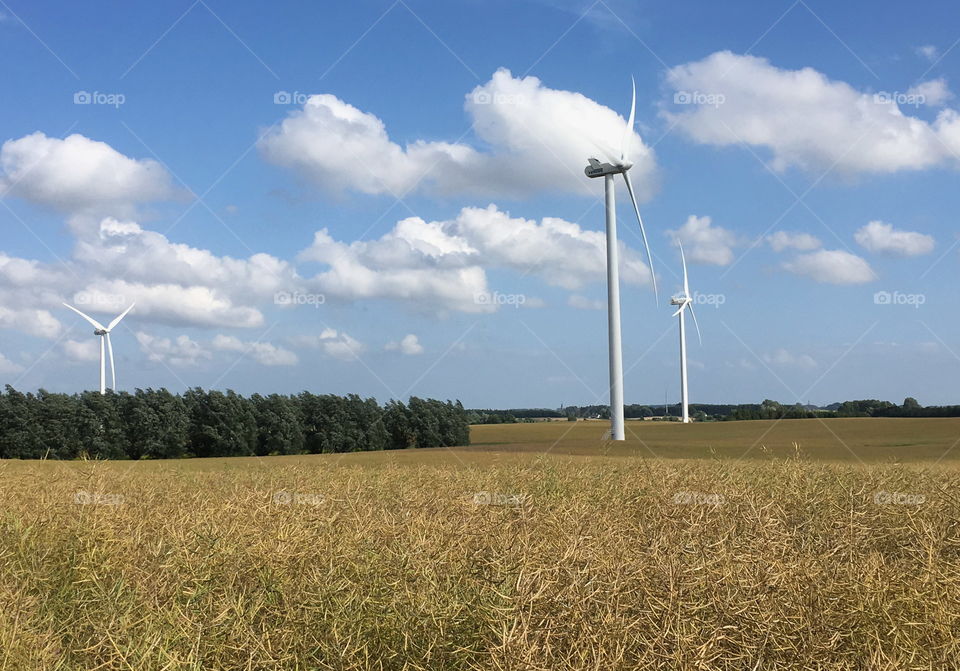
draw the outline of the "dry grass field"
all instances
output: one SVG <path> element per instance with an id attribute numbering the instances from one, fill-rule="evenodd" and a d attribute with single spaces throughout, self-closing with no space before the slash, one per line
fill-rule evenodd
<path id="1" fill-rule="evenodd" d="M 960 668 L 960 478 L 952 448 L 960 437 L 960 421 L 892 419 L 730 423 L 693 425 L 628 423 L 628 443 L 614 447 L 600 440 L 606 426 L 592 422 L 473 427 L 474 447 L 363 454 L 154 462 L 0 462 L 0 669 L 138 670 L 477 669 L 941 669 Z"/>

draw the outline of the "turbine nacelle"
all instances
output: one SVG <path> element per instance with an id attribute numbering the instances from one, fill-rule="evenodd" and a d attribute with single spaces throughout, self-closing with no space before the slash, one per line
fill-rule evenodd
<path id="1" fill-rule="evenodd" d="M 592 158 L 588 158 L 588 165 L 584 170 L 587 177 L 592 178 L 603 177 L 607 175 L 623 174 L 633 166 L 632 162 L 624 160 L 613 163 L 601 163 L 598 159 Z"/>

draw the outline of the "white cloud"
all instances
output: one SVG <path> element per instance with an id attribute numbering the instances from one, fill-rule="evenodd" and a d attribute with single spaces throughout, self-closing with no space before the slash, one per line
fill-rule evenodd
<path id="1" fill-rule="evenodd" d="M 690 215 L 685 223 L 677 230 L 668 232 L 674 240 L 679 240 L 683 245 L 685 255 L 688 260 L 692 262 L 725 266 L 733 262 L 734 258 L 733 248 L 737 243 L 737 236 L 730 231 L 721 227 L 712 225 L 711 217 L 707 216 L 701 217 Z"/>
<path id="2" fill-rule="evenodd" d="M 939 57 L 939 51 L 937 47 L 933 45 L 923 45 L 921 46 L 915 47 L 915 53 L 928 61 L 933 62 Z"/>
<path id="3" fill-rule="evenodd" d="M 212 358 L 211 352 L 186 335 L 179 335 L 174 339 L 152 336 L 139 330 L 135 335 L 140 347 L 141 351 L 145 353 L 150 361 L 165 363 L 172 366 L 189 367 L 194 367 L 207 360 Z"/>
<path id="4" fill-rule="evenodd" d="M 922 233 L 899 230 L 894 229 L 893 225 L 879 221 L 872 221 L 856 231 L 854 238 L 858 244 L 871 252 L 905 257 L 922 255 L 931 253 L 936 245 L 933 237 Z"/>
<path id="5" fill-rule="evenodd" d="M 768 365 L 780 367 L 793 367 L 810 369 L 818 366 L 817 361 L 809 355 L 803 354 L 794 354 L 782 348 L 780 348 L 771 353 L 764 354 L 762 358 Z"/>
<path id="6" fill-rule="evenodd" d="M 601 310 L 606 309 L 606 302 L 598 299 L 589 299 L 583 296 L 576 294 L 571 294 L 568 299 L 567 304 L 571 307 L 578 309 Z"/>
<path id="7" fill-rule="evenodd" d="M 300 261 L 323 263 L 327 268 L 309 281 L 312 288 L 333 299 L 391 298 L 418 303 L 432 310 L 452 309 L 467 312 L 489 312 L 498 306 L 477 298 L 493 294 L 487 286 L 486 269 L 501 268 L 540 277 L 549 284 L 573 290 L 605 277 L 605 236 L 603 232 L 582 230 L 578 225 L 555 218 L 544 218 L 541 222 L 513 217 L 491 205 L 486 208 L 464 208 L 454 220 L 429 223 L 415 216 L 398 222 L 392 230 L 376 240 L 345 243 L 334 240 L 326 229 L 317 232 L 312 246 L 300 253 Z M 635 251 L 621 244 L 621 272 L 624 283 L 650 284 L 649 270 Z M 525 306 L 533 307 L 538 303 L 532 299 Z"/>
<path id="8" fill-rule="evenodd" d="M 941 106 L 947 101 L 954 97 L 953 93 L 949 90 L 945 79 L 941 78 L 922 82 L 908 89 L 907 96 L 922 101 L 921 104 L 933 107 Z"/>
<path id="9" fill-rule="evenodd" d="M 222 351 L 242 352 L 246 355 L 252 356 L 255 361 L 266 366 L 287 366 L 294 365 L 299 361 L 295 353 L 267 342 L 245 342 L 236 337 L 218 334 L 211 343 L 213 348 Z"/>
<path id="10" fill-rule="evenodd" d="M 19 373 L 24 370 L 24 367 L 10 360 L 0 352 L 0 375 L 11 375 Z"/>
<path id="11" fill-rule="evenodd" d="M 815 252 L 799 255 L 792 260 L 783 264 L 784 269 L 795 274 L 809 277 L 821 283 L 838 284 L 859 284 L 873 281 L 878 278 L 869 265 L 863 258 L 841 250 L 820 250 Z"/>
<path id="12" fill-rule="evenodd" d="M 305 335 L 297 336 L 291 339 L 295 343 L 301 346 L 321 350 L 328 356 L 345 361 L 350 361 L 360 358 L 358 357 L 367 347 L 346 333 L 330 328 L 326 328 L 318 335 Z"/>
<path id="13" fill-rule="evenodd" d="M 88 213 L 129 214 L 135 204 L 172 198 L 176 195 L 167 172 L 158 162 L 147 159 L 133 159 L 118 152 L 106 143 L 95 141 L 76 133 L 63 139 L 48 137 L 41 131 L 17 139 L 6 141 L 0 148 L 0 184 L 12 195 L 71 214 Z"/>
<path id="14" fill-rule="evenodd" d="M 71 359 L 75 361 L 99 361 L 99 338 L 91 338 L 88 340 L 79 341 L 70 339 L 63 342 L 63 349 L 66 355 Z"/>
<path id="15" fill-rule="evenodd" d="M 892 96 L 861 92 L 843 82 L 833 81 L 814 69 L 789 70 L 777 68 L 762 58 L 722 51 L 701 60 L 672 68 L 667 72 L 667 83 L 678 94 L 709 96 L 722 97 L 722 104 L 677 104 L 663 114 L 696 141 L 717 146 L 745 144 L 764 147 L 772 151 L 772 167 L 778 171 L 793 166 L 820 171 L 828 169 L 849 173 L 887 173 L 928 168 L 955 159 L 941 141 L 948 135 L 959 134 L 952 116 L 941 116 L 933 125 L 903 113 Z M 927 83 L 928 92 L 944 94 L 945 88 L 940 84 Z"/>
<path id="16" fill-rule="evenodd" d="M 408 334 L 402 338 L 399 342 L 390 342 L 384 347 L 388 351 L 398 351 L 405 355 L 416 355 L 421 354 L 424 350 L 423 346 L 419 343 L 418 337 L 414 334 Z"/>
<path id="17" fill-rule="evenodd" d="M 812 235 L 807 233 L 796 233 L 784 231 L 778 231 L 766 237 L 767 242 L 775 252 L 781 252 L 788 249 L 800 251 L 810 251 L 821 247 L 822 243 L 819 239 Z"/>
<path id="18" fill-rule="evenodd" d="M 606 158 L 600 148 L 611 156 L 618 156 L 626 121 L 616 112 L 580 94 L 547 88 L 535 77 L 514 78 L 508 70 L 499 69 L 487 83 L 477 87 L 465 97 L 465 108 L 480 143 L 489 149 L 480 150 L 463 143 L 417 140 L 402 146 L 391 139 L 382 120 L 329 94 L 315 95 L 258 143 L 266 160 L 293 170 L 329 192 L 357 191 L 362 193 L 401 195 L 417 188 L 443 195 L 525 195 L 542 192 L 571 191 L 584 194 L 595 193 L 582 173 L 588 157 Z M 652 151 L 635 132 L 631 144 L 632 174 L 643 198 L 651 193 L 655 163 Z"/>
<path id="19" fill-rule="evenodd" d="M 35 336 L 52 339 L 58 336 L 63 328 L 61 324 L 48 310 L 27 309 L 16 309 L 0 306 L 0 328 L 15 329 Z"/>

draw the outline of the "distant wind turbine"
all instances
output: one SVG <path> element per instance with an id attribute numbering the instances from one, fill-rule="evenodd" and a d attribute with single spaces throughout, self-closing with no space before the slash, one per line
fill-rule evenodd
<path id="1" fill-rule="evenodd" d="M 657 295 L 656 279 L 653 270 L 652 256 L 628 172 L 633 164 L 628 158 L 630 141 L 633 134 L 636 98 L 635 86 L 633 82 L 631 108 L 621 145 L 621 154 L 619 160 L 613 158 L 611 163 L 601 163 L 595 158 L 588 159 L 589 165 L 584 169 L 588 178 L 604 177 L 605 182 L 607 267 L 610 394 L 611 440 L 625 440 L 623 394 L 622 350 L 620 314 L 618 248 L 616 222 L 615 175 L 620 174 L 624 179 L 641 231 L 649 263 L 655 295 Z"/>
<path id="2" fill-rule="evenodd" d="M 702 338 L 693 307 L 693 299 L 689 290 L 688 275 L 682 245 L 678 242 L 680 249 L 683 271 L 683 295 L 672 297 L 671 305 L 680 306 L 673 316 L 679 316 L 680 349 L 681 387 L 681 423 L 690 423 L 688 404 L 688 389 L 687 356 L 685 332 L 685 311 L 689 308 L 695 324 L 699 340 L 702 346 Z"/>
<path id="3" fill-rule="evenodd" d="M 136 303 L 131 304 L 125 311 L 118 316 L 105 327 L 101 323 L 72 306 L 63 302 L 63 305 L 81 316 L 95 328 L 94 334 L 100 338 L 100 366 L 99 389 L 101 394 L 105 394 L 106 373 L 105 362 L 105 345 L 109 356 L 112 380 L 111 389 L 116 390 L 116 380 L 114 358 L 110 337 L 110 333 L 132 309 Z"/>

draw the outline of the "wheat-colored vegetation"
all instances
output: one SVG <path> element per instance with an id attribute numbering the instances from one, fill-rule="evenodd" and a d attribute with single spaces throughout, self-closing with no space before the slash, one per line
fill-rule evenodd
<path id="1" fill-rule="evenodd" d="M 912 436 L 924 458 L 910 464 L 902 420 L 833 420 L 830 426 L 848 445 L 791 444 L 785 438 L 817 431 L 818 422 L 630 426 L 641 437 L 613 450 L 596 440 L 603 427 L 592 423 L 474 427 L 472 449 L 156 462 L 0 462 L 0 669 L 260 670 L 265 669 L 943 669 L 960 667 L 960 477 L 948 450 L 960 434 L 960 421 L 915 420 Z M 687 439 L 698 448 L 700 459 L 684 453 Z"/>

